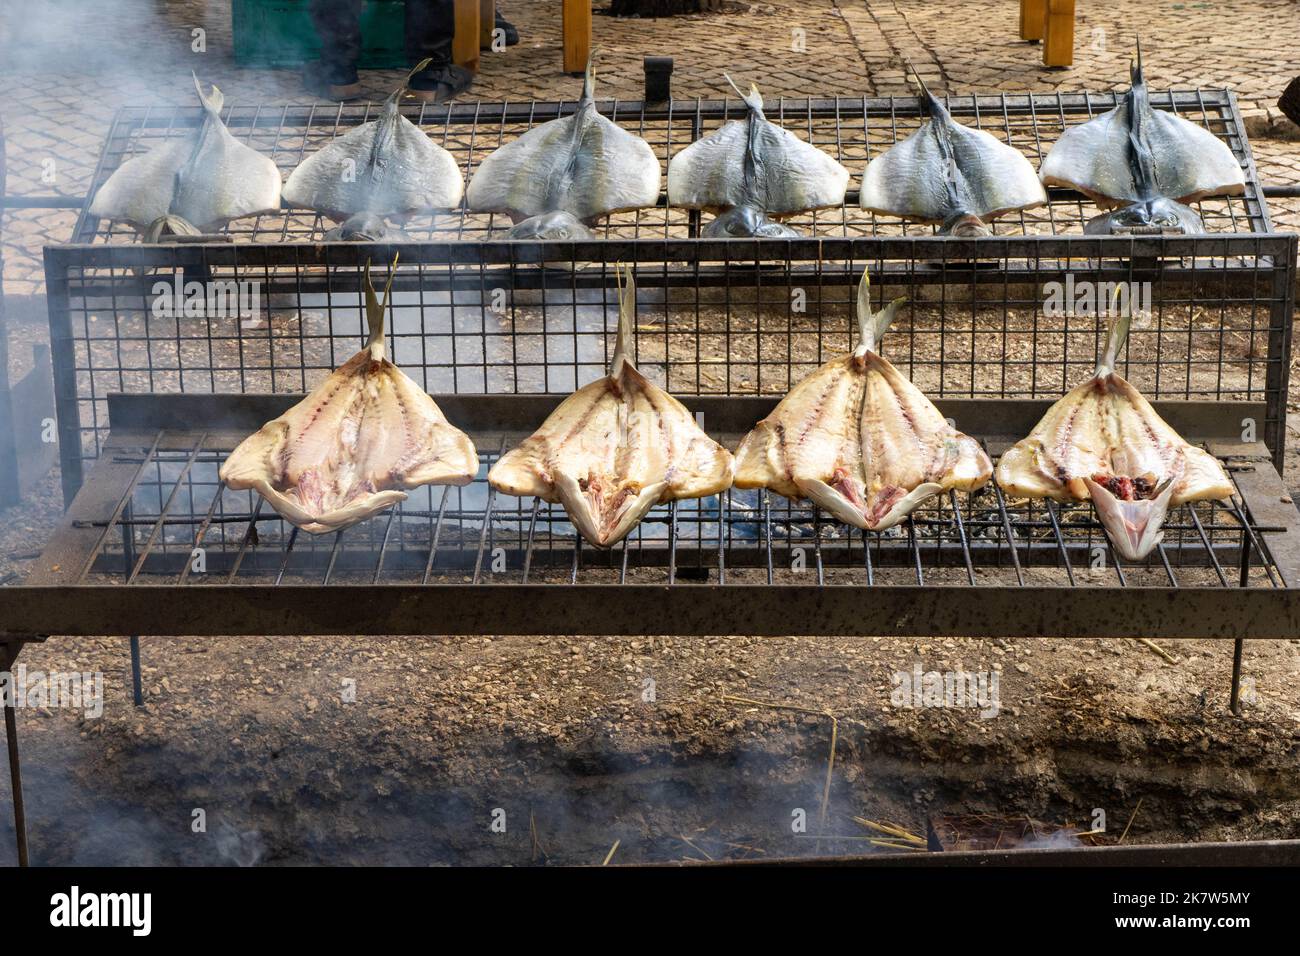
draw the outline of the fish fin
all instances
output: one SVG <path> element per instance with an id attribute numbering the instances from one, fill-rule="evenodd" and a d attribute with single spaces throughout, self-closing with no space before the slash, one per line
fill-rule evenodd
<path id="1" fill-rule="evenodd" d="M 1131 322 L 1131 315 L 1123 315 L 1117 314 L 1117 310 L 1112 309 L 1112 315 L 1108 329 L 1106 346 L 1101 360 L 1095 372 L 1095 377 L 1104 377 L 1114 372 L 1119 353 L 1123 347 L 1129 333 Z"/>
<path id="2" fill-rule="evenodd" d="M 1163 539 L 1162 528 L 1173 492 L 1173 482 L 1167 482 L 1163 490 L 1154 498 L 1135 501 L 1124 501 L 1117 498 L 1108 490 L 1090 478 L 1083 479 L 1097 513 L 1115 550 L 1126 560 L 1138 561 L 1146 557 Z"/>
<path id="3" fill-rule="evenodd" d="M 896 317 L 899 310 L 907 301 L 906 297 L 900 297 L 893 300 L 878 313 L 873 312 L 870 302 L 870 289 L 869 270 L 865 269 L 859 285 L 856 308 L 859 325 L 860 340 L 854 351 L 854 356 L 859 356 L 869 351 L 876 351 L 885 333 Z"/>
<path id="4" fill-rule="evenodd" d="M 636 303 L 636 294 L 635 283 L 631 267 L 627 265 L 626 282 L 622 278 L 622 263 L 615 266 L 619 310 L 618 327 L 615 348 L 610 369 L 610 378 L 617 378 L 625 364 L 632 365 L 632 361 L 628 355 L 628 349 L 634 337 L 633 326 L 635 321 Z"/>
<path id="5" fill-rule="evenodd" d="M 219 88 L 213 85 L 210 94 L 205 95 L 201 84 L 196 73 L 192 71 L 192 77 L 199 100 L 204 108 L 218 117 L 224 105 L 224 95 Z"/>
<path id="6" fill-rule="evenodd" d="M 743 92 L 730 76 L 724 72 L 725 78 L 749 109 L 761 115 L 763 113 L 764 103 L 762 96 L 756 84 L 751 82 L 748 93 Z"/>
<path id="7" fill-rule="evenodd" d="M 385 355 L 385 342 L 384 337 L 386 313 L 389 303 L 391 287 L 400 254 L 395 254 L 393 262 L 384 290 L 382 302 L 378 300 L 370 275 L 370 260 L 367 260 L 364 273 L 364 288 L 369 337 L 366 347 L 370 352 L 373 361 L 382 361 Z"/>

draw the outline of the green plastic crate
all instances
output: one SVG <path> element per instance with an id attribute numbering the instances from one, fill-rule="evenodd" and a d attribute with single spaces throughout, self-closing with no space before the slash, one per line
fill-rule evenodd
<path id="1" fill-rule="evenodd" d="M 258 68 L 298 67 L 319 56 L 320 42 L 309 13 L 308 0 L 232 0 L 232 26 L 235 60 L 242 66 Z M 407 65 L 404 49 L 404 0 L 366 0 L 361 15 L 363 46 L 359 67 L 369 69 L 403 68 Z"/>

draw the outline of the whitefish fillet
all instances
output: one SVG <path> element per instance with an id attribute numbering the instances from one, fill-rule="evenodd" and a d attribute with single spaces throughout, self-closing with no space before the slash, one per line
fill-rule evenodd
<path id="1" fill-rule="evenodd" d="M 320 533 L 344 529 L 407 499 L 406 491 L 424 485 L 465 485 L 472 481 L 478 470 L 478 456 L 470 438 L 449 423 L 431 397 L 385 357 L 384 321 L 392 279 L 391 273 L 381 302 L 377 300 L 367 265 L 365 278 L 366 304 L 370 336 L 367 347 L 339 368 L 297 405 L 241 442 L 218 472 L 231 490 L 254 489 L 282 516 L 307 532 Z"/>
<path id="2" fill-rule="evenodd" d="M 869 278 L 864 271 L 856 302 L 861 340 L 852 353 L 833 359 L 796 385 L 767 417 L 737 447 L 736 488 L 767 488 L 794 500 L 808 498 L 846 524 L 877 532 L 894 526 L 930 497 L 952 489 L 968 491 L 984 486 L 993 471 L 991 461 L 976 441 L 953 428 L 921 391 L 875 350 L 905 299 L 896 299 L 876 315 L 871 312 Z"/>
<path id="3" fill-rule="evenodd" d="M 580 534 L 596 547 L 610 547 L 626 536 L 657 503 L 716 495 L 732 486 L 733 455 L 706 435 L 683 404 L 639 374 L 628 354 L 635 317 L 635 287 L 630 270 L 619 291 L 619 330 L 610 372 L 606 377 L 583 387 L 563 401 L 536 432 L 501 458 L 488 473 L 489 483 L 500 492 L 516 496 L 535 496 L 552 503 L 561 503 Z"/>
<path id="4" fill-rule="evenodd" d="M 1124 559 L 1142 560 L 1160 543 L 1167 508 L 1192 501 L 1230 498 L 1234 487 L 1220 463 L 1205 450 L 1187 443 L 1157 414 L 1140 392 L 1114 371 L 1117 356 L 1129 331 L 1129 316 L 1114 318 L 1103 357 L 1091 378 L 1054 403 L 1031 433 L 1000 457 L 995 480 L 1009 496 L 1074 501 L 1091 500 L 1113 546 Z"/>

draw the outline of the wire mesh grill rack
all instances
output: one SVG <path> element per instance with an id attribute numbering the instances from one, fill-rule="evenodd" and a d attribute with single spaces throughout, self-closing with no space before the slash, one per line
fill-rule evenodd
<path id="1" fill-rule="evenodd" d="M 859 210 L 857 186 L 865 163 L 914 131 L 923 120 L 917 98 L 904 98 L 779 99 L 767 104 L 767 116 L 835 156 L 855 174 L 843 207 L 799 216 L 789 222 L 796 230 L 817 236 L 931 235 L 935 227 L 910 225 Z M 1115 92 L 949 97 L 948 105 L 959 121 L 988 132 L 1025 153 L 1036 168 L 1063 131 L 1116 106 Z M 1243 125 L 1232 93 L 1222 88 L 1152 92 L 1151 103 L 1205 127 L 1229 145 L 1246 174 L 1246 192 L 1240 197 L 1206 200 L 1197 206 L 1210 232 L 1266 233 L 1272 231 Z M 405 115 L 455 156 L 467 183 L 484 156 L 539 124 L 574 112 L 576 101 L 477 103 L 403 110 Z M 271 157 L 286 175 L 305 158 L 347 130 L 377 117 L 379 104 L 335 106 L 230 106 L 223 115 L 234 136 Z M 646 103 L 639 101 L 600 100 L 596 106 L 603 114 L 646 140 L 664 165 L 682 148 L 728 121 L 744 117 L 746 108 L 738 99 Z M 193 128 L 203 118 L 200 108 L 123 108 L 116 115 L 92 181 L 92 195 L 123 162 Z M 1004 235 L 1077 234 L 1098 211 L 1092 202 L 1070 190 L 1052 190 L 1048 206 L 1001 218 L 995 228 Z M 657 206 L 610 217 L 598 232 L 605 238 L 685 238 L 699 235 L 700 214 L 669 207 L 662 195 Z M 319 240 L 331 225 L 313 213 L 287 211 L 235 221 L 226 230 L 234 241 L 262 243 Z M 460 210 L 412 219 L 405 228 L 414 240 L 487 240 L 501 237 L 510 224 L 508 218 Z M 103 222 L 83 211 L 75 228 L 73 242 L 137 242 L 139 237 L 128 225 Z"/>
<path id="2" fill-rule="evenodd" d="M 496 494 L 486 484 L 487 467 L 552 410 L 559 398 L 544 396 L 440 396 L 444 412 L 469 428 L 480 450 L 481 472 L 468 487 L 417 489 L 404 504 L 344 531 L 315 537 L 288 525 L 253 493 L 228 490 L 217 478 L 217 468 L 237 441 L 294 400 L 292 396 L 184 396 L 164 406 L 149 396 L 116 396 L 111 400 L 115 429 L 100 461 L 26 587 L 0 590 L 11 603 L 3 629 L 25 629 L 52 609 L 25 603 L 51 587 L 59 588 L 61 632 L 142 634 L 179 626 L 191 633 L 639 633 L 658 627 L 676 633 L 1103 634 L 1113 636 L 1290 636 L 1300 633 L 1294 587 L 1300 580 L 1300 515 L 1281 503 L 1284 489 L 1259 443 L 1241 444 L 1231 418 L 1213 403 L 1164 403 L 1159 410 L 1222 457 L 1238 489 L 1234 499 L 1182 507 L 1169 515 L 1162 545 L 1143 563 L 1119 560 L 1090 508 L 1007 500 L 996 487 L 934 499 L 895 530 L 875 534 L 850 530 L 812 508 L 765 492 L 738 492 L 655 508 L 627 540 L 606 552 L 583 543 L 559 506 Z M 996 455 L 1012 440 L 981 427 L 1017 428 L 1047 404 L 1033 401 L 1008 412 L 998 402 L 965 399 L 942 407 Z M 773 400 L 701 399 L 693 405 L 715 436 L 730 444 Z"/>
<path id="3" fill-rule="evenodd" d="M 83 464 L 99 455 L 108 426 L 106 398 L 111 393 L 303 393 L 361 348 L 366 336 L 359 275 L 366 262 L 387 263 L 400 251 L 388 328 L 390 356 L 429 393 L 564 394 L 603 375 L 612 351 L 616 304 L 614 263 L 633 264 L 639 291 L 635 357 L 641 370 L 676 395 L 779 396 L 824 361 L 852 347 L 856 283 L 866 267 L 882 300 L 904 295 L 910 302 L 883 342 L 883 353 L 932 398 L 1055 399 L 1088 375 L 1099 356 L 1106 322 L 1093 313 L 1115 287 L 1127 289 L 1136 316 L 1120 370 L 1149 397 L 1260 403 L 1253 426 L 1280 463 L 1284 429 L 1296 247 L 1295 236 L 1227 235 L 1203 237 L 784 240 L 643 240 L 560 243 L 326 244 L 50 247 L 45 254 L 65 496 L 70 500 L 82 481 Z"/>

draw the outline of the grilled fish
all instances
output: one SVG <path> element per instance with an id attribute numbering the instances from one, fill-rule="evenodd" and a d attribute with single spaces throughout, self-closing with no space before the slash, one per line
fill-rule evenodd
<path id="1" fill-rule="evenodd" d="M 587 226 L 610 214 L 657 204 L 661 177 L 660 164 L 648 143 L 596 112 L 594 97 L 594 67 L 588 62 L 581 96 L 574 113 L 531 129 L 486 157 L 472 176 L 466 202 L 473 211 L 507 213 L 515 224 L 507 236 L 512 239 L 577 240 L 594 238 Z"/>
<path id="2" fill-rule="evenodd" d="M 1056 402 L 1030 434 L 1000 457 L 995 480 L 1010 497 L 1048 498 L 1060 501 L 1092 501 L 1114 548 L 1124 559 L 1144 559 L 1162 540 L 1162 527 L 1168 508 L 1192 501 L 1229 498 L 1234 488 L 1220 463 L 1205 450 L 1188 444 L 1155 412 L 1145 398 L 1115 371 L 1116 358 L 1129 332 L 1130 316 L 1113 318 L 1104 354 L 1092 377 Z"/>
<path id="3" fill-rule="evenodd" d="M 1142 70 L 1140 43 L 1131 69 L 1131 87 L 1117 107 L 1081 125 L 1066 130 L 1043 161 L 1039 174 L 1044 184 L 1074 188 L 1093 199 L 1102 210 L 1113 210 L 1089 220 L 1084 231 L 1090 234 L 1176 233 L 1204 233 L 1204 222 L 1187 204 L 1211 196 L 1238 195 L 1245 191 L 1243 170 L 1227 146 L 1211 132 L 1170 112 L 1152 109 Z"/>
<path id="4" fill-rule="evenodd" d="M 687 146 L 673 157 L 668 166 L 668 196 L 670 205 L 711 211 L 718 214 L 701 233 L 706 237 L 794 237 L 800 234 L 775 220 L 843 203 L 850 172 L 832 157 L 764 117 L 762 95 L 753 84 L 746 95 L 727 77 L 747 107 L 746 119 L 729 122 L 711 134 Z"/>
<path id="5" fill-rule="evenodd" d="M 970 491 L 985 485 L 992 472 L 992 463 L 976 441 L 953 428 L 921 391 L 875 350 L 905 299 L 896 299 L 877 314 L 871 309 L 869 278 L 864 271 L 856 303 L 861 339 L 852 353 L 831 360 L 797 384 L 737 447 L 736 488 L 768 488 L 790 499 L 809 498 L 844 523 L 867 530 L 882 531 L 894 526 L 930 497 L 952 489 Z"/>
<path id="6" fill-rule="evenodd" d="M 918 76 L 922 103 L 929 117 L 916 132 L 869 162 L 864 173 L 860 201 L 861 209 L 924 223 L 941 223 L 940 233 L 961 236 L 991 236 L 989 222 L 1002 214 L 1046 204 L 1047 194 L 1025 155 L 986 132 L 956 123 L 945 105 L 932 95 Z"/>
<path id="7" fill-rule="evenodd" d="M 220 468 L 219 476 L 232 490 L 255 489 L 282 516 L 310 534 L 341 530 L 407 499 L 406 491 L 423 485 L 470 484 L 478 470 L 478 456 L 470 438 L 450 424 L 432 399 L 385 357 L 384 322 L 392 279 L 391 273 L 381 303 L 377 300 L 367 265 L 365 276 L 366 306 L 370 337 L 365 348 L 333 373 L 298 404 L 242 442 Z"/>
<path id="8" fill-rule="evenodd" d="M 656 503 L 715 495 L 732 486 L 733 456 L 703 432 L 685 406 L 640 374 L 628 354 L 635 317 L 635 286 L 630 270 L 619 290 L 619 330 L 609 375 L 578 390 L 563 401 L 535 433 L 500 459 L 489 472 L 488 481 L 500 492 L 516 496 L 535 496 L 552 503 L 561 502 L 575 527 L 593 545 L 606 549 L 625 537 Z"/>
<path id="9" fill-rule="evenodd" d="M 385 217 L 407 216 L 458 207 L 464 191 L 464 180 L 454 157 L 399 112 L 399 105 L 411 76 L 426 64 L 416 65 L 403 83 L 385 100 L 381 117 L 350 130 L 303 161 L 289 176 L 282 193 L 287 204 L 309 209 L 343 222 L 324 237 L 328 240 L 384 240 L 400 238 L 401 232 L 388 229 Z"/>
<path id="10" fill-rule="evenodd" d="M 90 203 L 89 213 L 100 218 L 130 222 L 150 243 L 170 235 L 197 235 L 221 226 L 234 219 L 276 211 L 280 207 L 281 175 L 270 158 L 235 139 L 220 117 L 225 97 L 216 86 L 206 96 L 196 76 L 193 81 L 204 111 L 200 124 L 188 136 L 172 139 L 142 155 L 127 160 L 107 180 Z"/>

